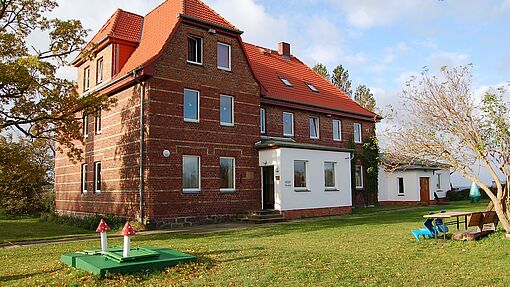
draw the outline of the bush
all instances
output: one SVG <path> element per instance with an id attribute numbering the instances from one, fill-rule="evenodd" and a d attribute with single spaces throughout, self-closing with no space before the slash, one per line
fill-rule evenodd
<path id="1" fill-rule="evenodd" d="M 466 189 L 454 190 L 448 191 L 446 195 L 448 201 L 461 201 L 470 200 L 469 193 L 470 195 L 470 188 L 464 188 Z M 482 199 L 490 199 L 484 191 L 480 190 L 481 198 Z"/>
<path id="2" fill-rule="evenodd" d="M 54 213 L 42 213 L 39 218 L 39 222 L 53 222 L 53 223 L 69 225 L 89 230 L 96 230 L 97 227 L 101 219 L 104 219 L 110 227 L 112 229 L 121 229 L 126 222 L 126 218 L 120 217 L 113 215 L 92 215 L 83 217 L 79 217 L 63 215 L 58 215 Z"/>

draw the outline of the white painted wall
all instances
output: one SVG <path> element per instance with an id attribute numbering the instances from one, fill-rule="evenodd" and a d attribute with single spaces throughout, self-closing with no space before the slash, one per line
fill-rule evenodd
<path id="1" fill-rule="evenodd" d="M 350 153 L 287 148 L 281 148 L 272 150 L 264 150 L 259 152 L 259 160 L 260 166 L 275 166 L 275 177 L 280 176 L 280 180 L 275 180 L 275 209 L 280 210 L 290 210 L 320 208 L 333 207 L 352 206 L 351 190 L 350 163 Z M 309 191 L 303 192 L 294 190 L 294 160 L 303 160 L 307 161 L 307 178 Z M 337 191 L 325 191 L 324 166 L 324 162 L 336 162 L 335 173 Z"/>
<path id="2" fill-rule="evenodd" d="M 379 201 L 420 201 L 420 177 L 426 177 L 430 178 L 430 184 L 429 188 L 430 192 L 430 200 L 434 200 L 434 192 L 436 192 L 440 198 L 446 197 L 446 193 L 450 188 L 450 171 L 446 169 L 444 170 L 433 171 L 425 170 L 413 170 L 389 172 L 385 171 L 382 165 L 379 170 L 379 190 L 378 197 Z M 404 178 L 404 195 L 398 195 L 398 178 L 400 177 Z M 441 180 L 440 185 L 438 188 L 438 174 L 441 174 Z"/>

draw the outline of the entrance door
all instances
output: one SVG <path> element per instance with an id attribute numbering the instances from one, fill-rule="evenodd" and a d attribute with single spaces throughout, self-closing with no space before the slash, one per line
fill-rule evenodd
<path id="1" fill-rule="evenodd" d="M 264 167 L 262 168 L 262 172 L 263 204 L 263 209 L 274 209 L 274 203 L 275 199 L 274 190 L 274 168 L 273 166 L 267 166 L 269 167 Z"/>
<path id="2" fill-rule="evenodd" d="M 420 202 L 422 203 L 429 204 L 430 202 L 430 179 L 427 177 L 420 177 Z"/>

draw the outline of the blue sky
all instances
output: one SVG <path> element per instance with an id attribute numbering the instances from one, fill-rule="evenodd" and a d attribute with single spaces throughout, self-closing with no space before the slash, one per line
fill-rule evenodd
<path id="1" fill-rule="evenodd" d="M 497 86 L 510 80 L 510 0 L 455 0 L 405 0 L 294 0 L 290 1 L 270 0 L 203 0 L 228 20 L 245 32 L 242 37 L 245 41 L 275 49 L 281 40 L 291 43 L 293 54 L 311 66 L 319 62 L 325 64 L 331 70 L 340 63 L 349 70 L 354 87 L 362 83 L 371 88 L 381 109 L 390 104 L 396 106 L 403 83 L 426 66 L 433 71 L 443 65 L 454 66 L 472 63 L 474 76 L 473 91 L 480 96 L 486 88 Z M 73 17 L 81 20 L 86 28 L 97 31 L 117 7 L 143 15 L 158 5 L 163 0 L 64 0 L 54 14 L 63 18 Z M 75 77 L 75 70 L 62 71 L 69 77 Z M 384 121 L 380 126 L 385 127 Z"/>

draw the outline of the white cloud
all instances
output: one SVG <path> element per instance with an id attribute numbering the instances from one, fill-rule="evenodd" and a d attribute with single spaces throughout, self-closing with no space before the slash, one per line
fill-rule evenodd
<path id="1" fill-rule="evenodd" d="M 457 66 L 469 64 L 469 56 L 466 54 L 457 52 L 436 51 L 427 57 L 426 61 L 429 68 L 433 69 L 437 69 L 442 66 L 456 67 Z"/>
<path id="2" fill-rule="evenodd" d="M 418 76 L 416 75 L 419 74 L 414 71 L 408 71 L 401 73 L 398 77 L 394 79 L 397 84 L 401 86 L 408 81 L 414 76 Z"/>
<path id="3" fill-rule="evenodd" d="M 243 35 L 243 40 L 259 45 L 275 49 L 280 41 L 289 41 L 288 36 L 288 21 L 283 17 L 273 17 L 266 11 L 264 6 L 257 4 L 252 0 L 237 0 L 235 1 L 209 0 L 204 1 L 213 9 L 234 25 L 245 32 Z"/>

